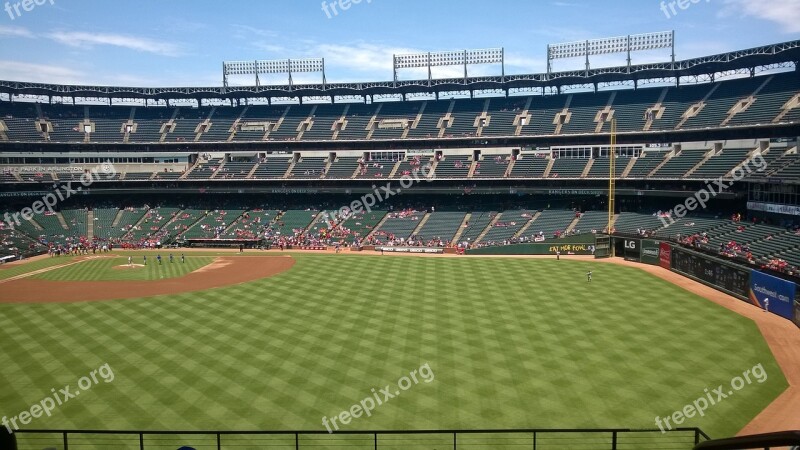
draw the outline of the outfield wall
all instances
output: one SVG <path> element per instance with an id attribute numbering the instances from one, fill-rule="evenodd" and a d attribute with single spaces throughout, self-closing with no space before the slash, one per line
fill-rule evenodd
<path id="1" fill-rule="evenodd" d="M 800 328 L 800 291 L 795 283 L 722 259 L 657 240 L 615 237 L 615 240 L 623 246 L 625 259 L 653 265 L 658 265 L 762 308 L 766 305 L 764 299 L 769 299 L 769 312 L 779 315 L 792 321 Z"/>
<path id="2" fill-rule="evenodd" d="M 749 292 L 751 269 L 728 262 L 724 260 L 680 247 L 672 247 L 672 270 L 689 277 L 741 299 L 747 301 Z"/>
<path id="3" fill-rule="evenodd" d="M 659 265 L 660 248 L 661 242 L 656 240 L 648 239 L 640 239 L 627 238 L 623 239 L 624 259 L 631 261 L 640 262 L 652 265 Z"/>
<path id="4" fill-rule="evenodd" d="M 466 250 L 468 255 L 550 255 L 555 256 L 557 251 L 562 255 L 593 255 L 596 241 L 594 234 L 592 234 L 569 237 L 567 238 L 538 243 L 529 243 L 487 247 Z"/>
<path id="5" fill-rule="evenodd" d="M 796 287 L 795 283 L 763 273 L 753 270 L 751 276 L 751 280 L 749 292 L 749 299 L 751 303 L 762 308 L 766 308 L 765 300 L 769 301 L 767 309 L 771 312 L 791 320 L 795 320 L 795 307 Z"/>

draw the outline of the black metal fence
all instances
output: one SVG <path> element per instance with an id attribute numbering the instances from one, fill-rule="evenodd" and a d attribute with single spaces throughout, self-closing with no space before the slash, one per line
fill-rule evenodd
<path id="1" fill-rule="evenodd" d="M 697 444 L 710 438 L 699 428 L 682 428 L 663 432 L 657 429 L 521 429 L 499 430 L 431 430 L 327 432 L 323 431 L 125 431 L 103 430 L 22 430 L 16 432 L 19 450 L 93 450 L 97 449 L 132 450 L 175 450 L 185 447 L 201 450 L 284 449 L 364 449 L 399 450 L 446 449 L 485 450 L 520 449 L 546 450 L 557 449 L 594 450 L 672 450 L 691 449 Z"/>
<path id="2" fill-rule="evenodd" d="M 695 447 L 695 450 L 733 450 L 756 449 L 762 449 L 767 450 L 781 448 L 785 448 L 789 446 L 793 449 L 800 448 L 800 429 L 793 431 L 786 431 L 736 437 L 702 442 Z"/>

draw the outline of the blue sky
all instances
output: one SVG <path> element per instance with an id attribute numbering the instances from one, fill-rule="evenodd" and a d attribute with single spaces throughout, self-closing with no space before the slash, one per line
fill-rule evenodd
<path id="1" fill-rule="evenodd" d="M 678 60 L 800 38 L 800 0 L 680 0 L 689 6 L 685 9 L 675 6 L 676 15 L 670 11 L 669 3 L 676 0 L 483 0 L 363 0 L 344 11 L 324 11 L 320 0 L 168 0 L 41 0 L 26 12 L 20 0 L 0 0 L 0 79 L 52 83 L 141 86 L 221 86 L 221 61 L 241 60 L 325 57 L 328 82 L 391 80 L 391 54 L 483 48 L 505 47 L 507 74 L 545 71 L 546 44 L 675 29 Z M 594 67 L 623 64 L 625 55 L 593 57 Z M 669 59 L 668 51 L 634 55 L 634 63 Z M 556 71 L 582 67 L 582 60 L 557 60 Z M 480 66 L 473 69 L 471 75 L 499 73 L 498 66 Z M 434 76 L 460 75 L 462 68 L 439 68 Z M 425 74 L 409 70 L 400 73 L 402 79 L 415 79 Z M 295 82 L 319 81 L 317 75 L 296 76 Z M 253 84 L 250 78 L 236 77 L 232 84 Z"/>

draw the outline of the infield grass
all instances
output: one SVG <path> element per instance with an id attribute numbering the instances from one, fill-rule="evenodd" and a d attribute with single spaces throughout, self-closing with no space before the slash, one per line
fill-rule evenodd
<path id="1" fill-rule="evenodd" d="M 22 264 L 6 265 L 0 266 L 0 280 L 9 278 L 38 270 L 60 265 L 67 264 L 73 261 L 77 257 L 67 256 L 63 257 L 42 258 Z"/>
<path id="2" fill-rule="evenodd" d="M 182 263 L 178 254 L 170 264 L 169 258 L 162 255 L 162 264 L 158 263 L 155 257 L 150 255 L 145 266 L 142 256 L 137 256 L 132 262 L 132 266 L 128 266 L 127 257 L 107 257 L 88 260 L 32 276 L 36 279 L 43 279 L 57 281 L 149 281 L 180 277 L 199 269 L 213 262 L 213 257 L 207 256 L 190 256 Z"/>
<path id="3" fill-rule="evenodd" d="M 335 416 L 388 384 L 394 389 L 399 378 L 428 363 L 435 380 L 418 384 L 341 429 L 469 429 L 625 427 L 655 428 L 654 418 L 668 416 L 719 385 L 729 386 L 731 379 L 761 363 L 768 377 L 763 383 L 753 382 L 681 426 L 698 426 L 714 437 L 732 436 L 788 386 L 755 323 L 635 268 L 589 262 L 521 259 L 378 257 L 339 255 L 297 255 L 293 270 L 268 279 L 219 289 L 161 297 L 92 303 L 32 305 L 0 304 L 0 382 L 6 387 L 0 394 L 0 415 L 15 416 L 49 394 L 51 389 L 76 384 L 78 379 L 107 362 L 114 371 L 114 382 L 100 384 L 34 422 L 27 428 L 212 430 L 281 429 L 325 430 L 320 419 Z M 179 444 L 202 444 L 206 440 L 186 437 Z M 60 278 L 69 272 L 63 268 L 45 275 Z M 113 448 L 139 448 L 136 440 Z M 29 448 L 47 447 L 42 437 Z M 177 443 L 166 439 L 163 448 L 177 448 Z M 585 280 L 589 269 L 595 274 L 591 283 Z M 264 444 L 244 444 L 242 448 L 258 448 Z M 494 444 L 469 448 L 502 448 Z"/>

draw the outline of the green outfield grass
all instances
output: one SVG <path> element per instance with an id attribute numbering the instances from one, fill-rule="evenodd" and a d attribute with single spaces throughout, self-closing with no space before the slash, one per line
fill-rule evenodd
<path id="1" fill-rule="evenodd" d="M 162 256 L 162 261 L 160 265 L 152 254 L 148 258 L 147 265 L 144 265 L 142 255 L 132 256 L 132 266 L 128 267 L 128 258 L 123 256 L 115 257 L 107 257 L 85 261 L 65 267 L 35 275 L 31 278 L 61 281 L 148 281 L 180 277 L 199 269 L 213 262 L 213 257 L 207 256 L 189 256 L 182 264 L 179 253 L 174 259 L 174 263 L 169 262 L 168 254 Z"/>
<path id="2" fill-rule="evenodd" d="M 76 257 L 66 256 L 64 257 L 53 257 L 44 258 L 22 264 L 6 265 L 0 266 L 0 280 L 10 278 L 15 276 L 58 265 L 68 264 Z"/>
<path id="3" fill-rule="evenodd" d="M 226 288 L 165 297 L 92 303 L 37 305 L 0 305 L 0 381 L 5 387 L 0 394 L 0 414 L 13 417 L 64 384 L 75 386 L 78 379 L 107 362 L 113 370 L 114 382 L 98 384 L 27 428 L 114 429 L 323 429 L 322 416 L 333 417 L 388 384 L 394 389 L 399 378 L 427 363 L 435 376 L 431 383 L 421 382 L 344 429 L 582 428 L 587 427 L 655 428 L 655 416 L 667 417 L 721 384 L 728 390 L 731 379 L 760 363 L 768 375 L 766 382 L 750 384 L 681 426 L 698 426 L 715 438 L 734 434 L 788 386 L 757 327 L 751 321 L 635 268 L 589 262 L 521 259 L 377 257 L 342 255 L 297 255 L 294 269 L 272 278 Z M 588 270 L 595 272 L 592 283 L 585 281 Z M 62 277 L 68 268 L 47 274 Z"/>

